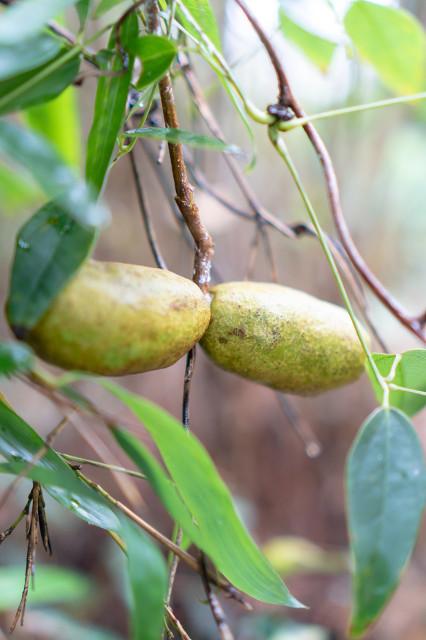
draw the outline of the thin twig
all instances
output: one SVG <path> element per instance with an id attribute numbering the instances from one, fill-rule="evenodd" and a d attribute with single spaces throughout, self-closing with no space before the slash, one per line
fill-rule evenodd
<path id="1" fill-rule="evenodd" d="M 311 122 L 306 122 L 303 127 L 319 158 L 324 174 L 328 198 L 335 225 L 343 246 L 353 264 L 364 280 L 377 297 L 399 321 L 403 325 L 418 337 L 422 342 L 426 344 L 426 336 L 424 332 L 424 326 L 426 322 L 426 311 L 416 317 L 412 317 L 393 297 L 370 269 L 359 252 L 352 238 L 343 214 L 337 178 L 332 160 L 327 148 L 322 139 Z M 242 0 L 235 0 L 242 10 L 253 27 L 264 46 L 269 56 L 276 73 L 279 89 L 279 105 L 291 109 L 298 118 L 304 118 L 305 114 L 293 93 L 285 72 L 270 40 L 254 16 Z M 272 111 L 268 110 L 280 120 L 280 111 Z M 289 118 L 287 113 L 284 119 Z"/>
<path id="2" fill-rule="evenodd" d="M 202 554 L 200 561 L 202 572 L 202 578 L 204 587 L 209 605 L 220 635 L 221 640 L 233 640 L 233 635 L 227 622 L 226 617 L 218 598 L 211 588 L 211 582 L 207 569 L 205 557 Z"/>
<path id="3" fill-rule="evenodd" d="M 175 627 L 180 635 L 182 640 L 191 640 L 190 636 L 188 634 L 185 630 L 182 624 L 176 616 L 173 611 L 169 606 L 166 606 L 166 611 L 172 623 Z"/>
<path id="4" fill-rule="evenodd" d="M 74 455 L 63 453 L 58 454 L 68 462 L 75 462 L 81 465 L 87 465 L 96 467 L 119 473 L 125 474 L 139 479 L 146 480 L 146 476 L 142 473 L 138 471 L 130 469 L 125 468 L 117 465 L 111 464 L 96 460 L 89 459 L 82 457 Z"/>
<path id="5" fill-rule="evenodd" d="M 148 205 L 145 196 L 143 189 L 141 176 L 139 172 L 135 156 L 135 151 L 131 150 L 128 155 L 130 160 L 132 172 L 140 211 L 142 216 L 147 238 L 155 261 L 157 266 L 162 269 L 167 269 L 167 265 L 161 253 L 155 234 Z"/>

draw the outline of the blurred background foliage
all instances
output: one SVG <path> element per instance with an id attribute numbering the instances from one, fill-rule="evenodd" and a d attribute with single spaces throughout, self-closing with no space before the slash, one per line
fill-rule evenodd
<path id="1" fill-rule="evenodd" d="M 291 398 L 291 415 L 272 391 L 219 370 L 199 352 L 191 399 L 193 429 L 207 446 L 236 500 L 241 514 L 296 596 L 311 607 L 307 610 L 292 612 L 257 604 L 253 614 L 225 602 L 226 612 L 238 638 L 249 640 L 343 640 L 350 601 L 343 485 L 345 459 L 356 430 L 375 403 L 367 380 L 313 399 Z M 317 124 L 334 158 L 341 187 L 345 215 L 363 256 L 392 292 L 414 314 L 424 308 L 426 289 L 425 239 L 426 235 L 426 106 L 422 102 L 322 120 Z M 384 34 L 373 18 L 365 47 L 355 47 L 347 34 L 357 37 L 357 15 L 343 26 L 349 0 L 253 0 L 249 3 L 271 36 L 298 97 L 308 114 L 425 89 L 425 58 L 419 58 L 416 29 L 392 51 L 392 31 Z M 25 627 L 15 632 L 18 639 L 80 638 L 84 640 L 117 640 L 128 636 L 120 554 L 102 531 L 86 526 L 49 499 L 47 504 L 55 558 L 37 567 L 36 590 L 31 592 Z M 305 211 L 293 185 L 260 127 L 255 127 L 253 144 L 217 79 L 201 60 L 192 59 L 227 141 L 243 149 L 242 166 L 257 158 L 246 176 L 264 206 L 285 222 L 306 221 Z M 89 74 L 78 88 L 70 88 L 46 105 L 31 107 L 18 118 L 50 139 L 70 166 L 84 167 L 84 147 L 91 120 L 96 79 Z M 213 4 L 219 23 L 224 52 L 246 94 L 261 108 L 275 100 L 275 74 L 246 19 L 232 0 L 216 0 Z M 95 249 L 97 258 L 153 265 L 137 205 L 127 157 L 113 165 L 104 196 L 114 216 Z M 172 271 L 191 277 L 192 254 L 173 215 L 173 190 L 167 158 L 158 165 L 159 142 L 144 140 L 137 145 L 137 158 L 161 248 Z M 255 232 L 253 224 L 233 215 L 205 190 L 197 188 L 195 194 L 204 220 L 215 240 L 215 279 L 236 280 L 246 278 Z M 426 610 L 423 595 L 426 569 L 424 531 L 411 565 L 383 620 L 366 636 L 374 640 L 419 640 L 426 637 Z M 44 199 L 39 187 L 24 171 L 4 162 L 0 166 L 0 293 L 5 300 L 16 231 Z M 279 282 L 339 303 L 338 293 L 319 247 L 313 239 L 288 240 L 269 231 Z M 176 611 L 194 640 L 209 640 L 217 637 L 198 577 L 181 568 L 175 593 Z M 106 454 L 111 462 L 124 463 L 123 455 L 95 421 L 74 414 L 72 423 L 58 439 L 57 449 L 89 458 Z M 5 630 L 20 596 L 25 532 L 20 529 L 0 550 L 0 619 Z M 182 361 L 168 369 L 127 378 L 127 386 L 179 416 L 184 365 Z M 333 232 L 318 161 L 300 130 L 287 134 L 288 143 L 326 230 Z M 16 410 L 44 435 L 60 418 L 57 407 L 16 380 L 1 387 Z M 244 209 L 245 204 L 220 154 L 193 148 L 191 161 L 217 193 Z M 396 353 L 416 346 L 415 340 L 368 294 L 370 314 L 385 343 Z M 175 82 L 182 127 L 206 134 L 180 77 Z M 171 523 L 149 490 L 143 487 L 143 498 L 135 491 L 140 511 L 169 535 Z M 13 520 L 26 499 L 29 484 L 22 483 L 1 514 L 1 528 Z M 251 277 L 259 281 L 272 279 L 264 248 L 260 245 Z M 422 0 L 380 3 L 407 9 L 426 25 L 426 4 Z M 93 31 L 122 13 L 126 1 L 89 24 Z M 92 397 L 113 413 L 119 410 L 105 391 L 91 389 Z M 91 475 L 117 495 L 119 490 L 108 473 L 97 469 Z M 414 419 L 425 441 L 425 412 Z M 75 11 L 64 17 L 70 28 L 76 25 Z M 1 337 L 10 335 L 2 317 Z M 383 60 L 390 53 L 397 61 Z"/>

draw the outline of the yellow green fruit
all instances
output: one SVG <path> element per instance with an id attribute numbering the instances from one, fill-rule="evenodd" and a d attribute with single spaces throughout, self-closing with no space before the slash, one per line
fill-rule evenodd
<path id="1" fill-rule="evenodd" d="M 210 316 L 209 303 L 195 284 L 187 279 L 168 271 L 135 265 L 88 260 L 77 274 L 58 295 L 45 315 L 30 333 L 27 340 L 43 359 L 65 369 L 72 369 L 113 376 L 144 372 L 169 366 L 182 357 L 200 339 L 208 324 Z"/>
<path id="2" fill-rule="evenodd" d="M 311 296 L 303 292 L 271 283 L 239 282 L 228 282 L 212 288 L 211 320 L 208 328 L 202 339 L 201 344 L 207 353 L 216 364 L 227 370 L 284 392 L 304 395 L 314 394 L 352 382 L 360 376 L 364 368 L 364 354 L 348 314 L 344 309 Z"/>

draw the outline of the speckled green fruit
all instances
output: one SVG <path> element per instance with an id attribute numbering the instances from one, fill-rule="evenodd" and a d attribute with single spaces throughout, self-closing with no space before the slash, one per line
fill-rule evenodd
<path id="1" fill-rule="evenodd" d="M 247 282 L 228 282 L 212 288 L 211 322 L 200 344 L 216 364 L 227 370 L 284 392 L 305 395 L 314 394 L 347 384 L 357 379 L 364 369 L 364 355 L 349 316 L 344 309 L 318 299 L 300 291 L 274 284 Z"/>
<path id="2" fill-rule="evenodd" d="M 186 353 L 200 338 L 208 325 L 210 314 L 209 303 L 196 285 L 192 281 L 165 270 L 134 265 L 90 260 L 84 264 L 77 274 L 55 299 L 49 310 L 31 332 L 27 340 L 43 359 L 65 369 L 73 369 L 111 376 L 139 373 L 172 365 Z"/>

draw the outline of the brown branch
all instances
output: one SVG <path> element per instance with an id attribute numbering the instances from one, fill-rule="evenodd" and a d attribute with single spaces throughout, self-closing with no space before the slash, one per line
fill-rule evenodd
<path id="1" fill-rule="evenodd" d="M 218 598 L 211 588 L 211 582 L 207 568 L 205 557 L 201 554 L 200 561 L 202 572 L 202 579 L 207 598 L 207 600 L 211 610 L 213 618 L 217 626 L 221 640 L 235 640 L 227 622 L 226 617 Z"/>
<path id="2" fill-rule="evenodd" d="M 198 207 L 194 199 L 193 188 L 189 180 L 181 144 L 168 143 L 168 147 L 176 193 L 176 202 L 195 243 L 195 254 L 193 279 L 203 292 L 207 293 L 210 280 L 211 262 L 214 251 L 214 245 L 212 239 L 202 221 Z M 166 126 L 170 128 L 179 128 L 179 121 L 177 115 L 172 85 L 168 73 L 159 83 L 161 101 Z"/>
<path id="3" fill-rule="evenodd" d="M 352 238 L 343 214 L 337 178 L 333 163 L 327 148 L 312 123 L 307 122 L 303 127 L 319 158 L 324 173 L 328 197 L 334 222 L 341 241 L 344 248 L 355 267 L 369 287 L 377 297 L 399 321 L 403 325 L 418 337 L 422 342 L 426 344 L 426 336 L 423 329 L 426 322 L 426 312 L 416 317 L 410 316 L 406 311 L 394 298 L 370 269 L 359 252 Z M 254 16 L 242 0 L 235 0 L 250 22 L 264 46 L 276 71 L 279 88 L 279 104 L 292 110 L 297 117 L 301 118 L 306 115 L 294 95 L 285 72 L 270 40 Z M 279 111 L 269 111 L 279 119 L 281 118 Z M 289 119 L 287 114 L 283 119 Z"/>
<path id="4" fill-rule="evenodd" d="M 173 611 L 169 606 L 166 606 L 166 611 L 169 618 L 172 623 L 177 630 L 182 640 L 191 640 L 190 636 L 188 634 L 185 630 L 182 624 L 176 616 Z"/>

